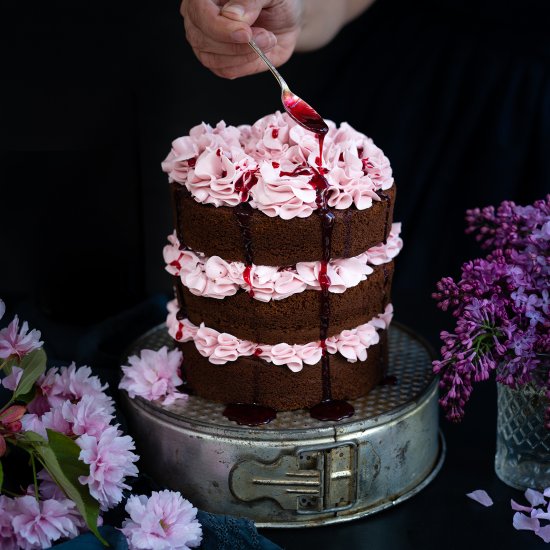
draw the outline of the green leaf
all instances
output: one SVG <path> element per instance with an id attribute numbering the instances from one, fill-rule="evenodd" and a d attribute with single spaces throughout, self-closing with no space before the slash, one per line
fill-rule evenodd
<path id="1" fill-rule="evenodd" d="M 24 394 L 20 395 L 17 396 L 17 401 L 22 403 L 29 404 L 36 396 L 37 390 L 36 386 L 33 386 L 29 392 Z"/>
<path id="2" fill-rule="evenodd" d="M 3 485 L 3 482 L 4 476 L 2 463 L 0 460 L 0 493 L 1 493 Z"/>
<path id="3" fill-rule="evenodd" d="M 79 476 L 89 476 L 89 466 L 79 460 L 80 448 L 72 439 L 60 433 L 47 429 L 48 441 L 36 433 L 29 431 L 22 435 L 21 440 L 30 444 L 34 453 L 56 483 L 75 504 L 85 520 L 88 527 L 105 546 L 109 545 L 101 536 L 97 528 L 97 522 L 99 514 L 99 504 L 90 494 L 87 486 L 83 485 L 78 481 Z"/>
<path id="4" fill-rule="evenodd" d="M 41 348 L 33 351 L 24 357 L 21 362 L 20 367 L 24 369 L 20 380 L 14 392 L 12 400 L 14 401 L 27 394 L 32 390 L 34 384 L 37 380 L 46 370 L 46 355 L 43 349 Z"/>

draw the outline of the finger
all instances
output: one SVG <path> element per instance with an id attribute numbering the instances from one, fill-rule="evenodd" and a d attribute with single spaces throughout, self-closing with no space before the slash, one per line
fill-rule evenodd
<path id="1" fill-rule="evenodd" d="M 263 61 L 258 58 L 257 59 L 238 65 L 228 64 L 227 66 L 218 68 L 211 70 L 217 75 L 229 79 L 233 79 L 266 71 L 267 67 Z M 278 66 L 287 61 L 290 55 L 289 51 L 284 50 L 280 47 L 276 47 L 270 52 L 268 56 L 274 65 Z"/>
<path id="2" fill-rule="evenodd" d="M 194 50 L 194 53 L 202 64 L 213 72 L 218 74 L 218 72 L 242 67 L 258 61 L 258 57 L 254 52 L 252 55 L 242 56 L 231 56 L 216 54 L 212 54 Z M 260 72 L 259 70 L 254 72 Z"/>
<path id="3" fill-rule="evenodd" d="M 221 9 L 221 14 L 227 18 L 245 23 L 249 26 L 251 26 L 255 23 L 264 7 L 271 3 L 271 0 L 231 0 L 224 4 Z"/>
<path id="4" fill-rule="evenodd" d="M 240 55 L 248 55 L 251 51 L 249 44 L 237 44 L 229 42 L 220 42 L 213 39 L 207 35 L 190 20 L 185 20 L 186 37 L 188 41 L 194 49 L 213 54 L 242 56 Z M 272 49 L 277 43 L 276 37 L 271 33 L 263 29 L 253 29 L 253 35 L 258 45 L 266 51 Z"/>
<path id="5" fill-rule="evenodd" d="M 242 43 L 246 43 L 252 38 L 252 31 L 247 20 L 235 19 L 223 15 L 219 7 L 211 1 L 197 0 L 188 0 L 182 4 L 182 14 L 185 19 L 190 19 L 195 26 L 212 39 L 219 42 Z M 261 9 L 260 7 L 254 19 L 257 19 L 257 15 Z M 235 15 L 230 9 L 229 13 Z"/>
<path id="6" fill-rule="evenodd" d="M 195 54 L 201 63 L 206 67 L 214 71 L 215 70 L 226 69 L 246 65 L 259 59 L 255 51 L 249 54 L 236 56 L 232 55 L 215 54 L 198 50 L 194 50 Z"/>
<path id="7" fill-rule="evenodd" d="M 259 73 L 268 70 L 264 62 L 263 62 L 258 58 L 250 62 L 244 63 L 240 65 L 215 69 L 211 69 L 214 74 L 223 78 L 230 79 L 232 80 L 241 77 Z"/>

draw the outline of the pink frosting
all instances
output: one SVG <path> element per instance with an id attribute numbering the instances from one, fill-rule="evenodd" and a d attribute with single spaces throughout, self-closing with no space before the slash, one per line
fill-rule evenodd
<path id="1" fill-rule="evenodd" d="M 227 333 L 221 333 L 211 328 L 205 327 L 203 323 L 198 327 L 185 318 L 181 320 L 176 319 L 177 305 L 175 299 L 168 304 L 168 313 L 167 324 L 169 333 L 176 341 L 183 342 L 193 341 L 200 354 L 208 359 L 211 363 L 220 365 L 236 360 L 238 357 L 256 355 L 268 362 L 278 365 L 286 365 L 291 371 L 296 372 L 302 370 L 304 364 L 309 365 L 318 363 L 321 358 L 322 350 L 320 341 L 303 344 L 290 345 L 286 343 L 280 343 L 275 345 L 261 344 L 239 339 Z M 325 343 L 327 352 L 331 354 L 341 353 L 349 362 L 364 361 L 367 357 L 367 348 L 379 342 L 379 336 L 377 331 L 387 329 L 392 320 L 393 308 L 391 304 L 386 307 L 384 312 L 370 321 L 351 330 L 345 330 L 341 333 L 327 339 Z"/>
<path id="2" fill-rule="evenodd" d="M 166 245 L 163 252 L 167 270 L 170 274 L 180 277 L 182 283 L 193 295 L 220 299 L 233 295 L 240 289 L 253 290 L 253 297 L 260 301 L 280 300 L 309 289 L 320 290 L 319 280 L 320 262 L 299 262 L 296 266 L 283 269 L 276 267 L 252 265 L 250 271 L 251 287 L 244 279 L 245 264 L 241 262 L 228 262 L 217 256 L 207 257 L 203 254 L 189 250 L 180 250 L 180 244 L 174 233 L 168 239 L 170 244 Z M 354 258 L 331 260 L 326 269 L 331 282 L 329 291 L 333 293 L 341 293 L 365 280 L 373 271 L 371 266 L 389 262 L 399 253 L 403 244 L 400 237 L 401 223 L 393 223 L 387 244 L 381 244 Z"/>
<path id="3" fill-rule="evenodd" d="M 309 216 L 317 208 L 315 191 L 309 182 L 313 174 L 312 166 L 317 166 L 318 142 L 314 134 L 299 126 L 285 113 L 277 112 L 262 118 L 251 126 L 246 125 L 234 127 L 221 122 L 214 128 L 204 123 L 193 128 L 188 136 L 176 139 L 172 144 L 172 148 L 162 165 L 170 180 L 184 185 L 198 202 L 218 206 L 235 206 L 244 199 L 238 183 L 245 173 L 254 173 L 257 179 L 245 198 L 250 200 L 251 206 L 272 217 L 279 216 L 284 219 Z M 388 160 L 380 149 L 370 139 L 344 122 L 338 128 L 333 122 L 327 121 L 329 129 L 324 141 L 323 164 L 330 187 L 328 193 L 328 205 L 337 209 L 346 209 L 352 205 L 361 210 L 368 208 L 381 197 L 376 192 L 389 189 L 393 184 L 392 171 Z"/>

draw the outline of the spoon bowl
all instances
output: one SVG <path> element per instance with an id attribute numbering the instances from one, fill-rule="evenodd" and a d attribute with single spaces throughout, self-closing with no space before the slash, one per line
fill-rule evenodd
<path id="1" fill-rule="evenodd" d="M 281 99 L 285 110 L 299 125 L 323 138 L 328 131 L 328 126 L 322 117 L 306 102 L 291 91 L 282 76 L 263 52 L 252 39 L 249 43 L 251 47 L 265 63 L 278 82 L 281 88 Z"/>

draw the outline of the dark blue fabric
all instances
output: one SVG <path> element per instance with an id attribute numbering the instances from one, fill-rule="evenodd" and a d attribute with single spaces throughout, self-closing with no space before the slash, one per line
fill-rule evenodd
<path id="1" fill-rule="evenodd" d="M 200 511 L 197 516 L 203 531 L 203 538 L 200 548 L 202 550 L 280 550 L 279 546 L 258 534 L 253 522 L 245 518 L 237 518 L 212 514 Z M 87 533 L 69 541 L 59 544 L 56 548 L 67 550 L 104 550 L 104 546 L 94 535 Z M 126 539 L 120 531 L 109 526 L 104 526 L 100 528 L 101 534 L 107 541 L 113 550 L 128 550 L 128 545 Z"/>
<path id="2" fill-rule="evenodd" d="M 65 550 L 105 550 L 105 547 L 96 536 L 90 533 L 86 533 L 66 542 L 56 545 L 55 548 Z M 99 528 L 99 530 L 102 536 L 108 543 L 110 548 L 114 550 L 128 550 L 128 545 L 125 536 L 118 530 L 110 526 L 103 526 Z"/>

